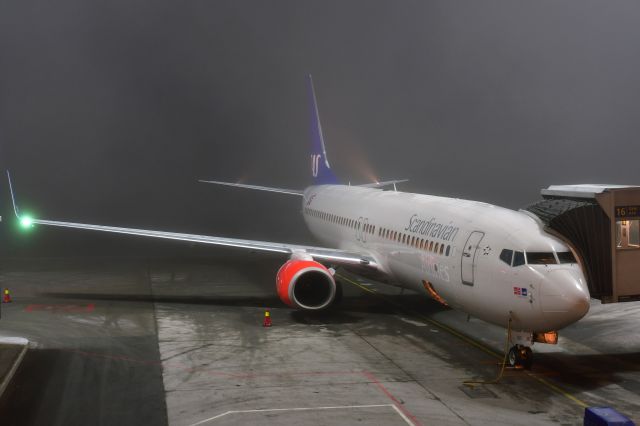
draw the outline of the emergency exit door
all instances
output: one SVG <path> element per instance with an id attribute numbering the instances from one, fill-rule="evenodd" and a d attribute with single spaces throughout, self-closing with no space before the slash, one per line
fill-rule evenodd
<path id="1" fill-rule="evenodd" d="M 484 232 L 474 231 L 469 236 L 463 250 L 462 254 L 461 267 L 462 283 L 468 285 L 474 285 L 474 276 L 476 264 L 476 257 L 480 242 L 484 236 Z"/>

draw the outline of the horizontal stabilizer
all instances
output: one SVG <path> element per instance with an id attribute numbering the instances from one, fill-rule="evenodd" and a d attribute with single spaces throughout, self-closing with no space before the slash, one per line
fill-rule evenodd
<path id="1" fill-rule="evenodd" d="M 401 179 L 399 180 L 393 180 L 380 182 L 358 185 L 356 185 L 360 187 L 373 188 L 380 188 L 393 185 L 395 189 L 395 184 L 402 183 L 410 181 L 407 179 Z"/>
<path id="2" fill-rule="evenodd" d="M 283 188 L 279 188 L 260 186 L 226 182 L 205 180 L 200 180 L 198 182 L 215 184 L 242 188 L 274 192 L 294 195 L 303 196 L 303 191 Z"/>

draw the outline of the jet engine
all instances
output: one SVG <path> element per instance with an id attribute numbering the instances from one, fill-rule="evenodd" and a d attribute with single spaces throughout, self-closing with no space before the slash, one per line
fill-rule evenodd
<path id="1" fill-rule="evenodd" d="M 279 269 L 276 279 L 276 283 L 278 295 L 283 302 L 289 306 L 300 309 L 309 310 L 319 310 L 327 307 L 332 303 L 336 296 L 336 284 L 332 274 L 326 267 L 319 263 L 312 260 L 305 260 L 293 259 L 288 261 Z"/>

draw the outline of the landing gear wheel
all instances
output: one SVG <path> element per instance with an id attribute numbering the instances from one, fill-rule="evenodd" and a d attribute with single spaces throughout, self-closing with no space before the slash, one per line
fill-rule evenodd
<path id="1" fill-rule="evenodd" d="M 518 345 L 514 345 L 509 351 L 507 358 L 508 362 L 510 366 L 516 368 L 520 367 L 528 370 L 531 369 L 532 364 L 533 360 L 533 356 L 531 348 L 526 346 Z"/>
<path id="2" fill-rule="evenodd" d="M 520 358 L 522 367 L 527 370 L 531 370 L 532 365 L 533 361 L 533 355 L 532 351 L 530 347 L 522 347 L 520 351 Z"/>
<path id="3" fill-rule="evenodd" d="M 511 348 L 508 353 L 508 357 L 507 358 L 509 366 L 514 368 L 516 367 L 518 363 L 517 346 L 518 345 L 511 347 Z"/>

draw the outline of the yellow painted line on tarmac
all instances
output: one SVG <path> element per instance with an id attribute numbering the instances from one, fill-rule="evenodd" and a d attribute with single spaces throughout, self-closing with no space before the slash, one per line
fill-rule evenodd
<path id="1" fill-rule="evenodd" d="M 365 291 L 383 299 L 406 312 L 408 312 L 433 325 L 457 337 L 467 343 L 502 361 L 504 355 L 499 353 L 479 342 L 472 339 L 450 327 L 438 321 L 425 316 L 422 314 L 411 309 L 409 309 L 390 299 L 384 295 L 358 283 L 341 274 L 335 274 L 341 279 Z M 527 375 L 553 391 L 567 398 L 582 408 L 590 406 L 562 388 L 535 374 L 525 371 L 523 372 Z"/>
<path id="2" fill-rule="evenodd" d="M 572 395 L 572 394 L 556 385 L 543 378 L 533 374 L 526 372 L 527 375 L 542 384 L 560 394 L 564 396 L 583 408 L 590 407 L 585 402 Z"/>

